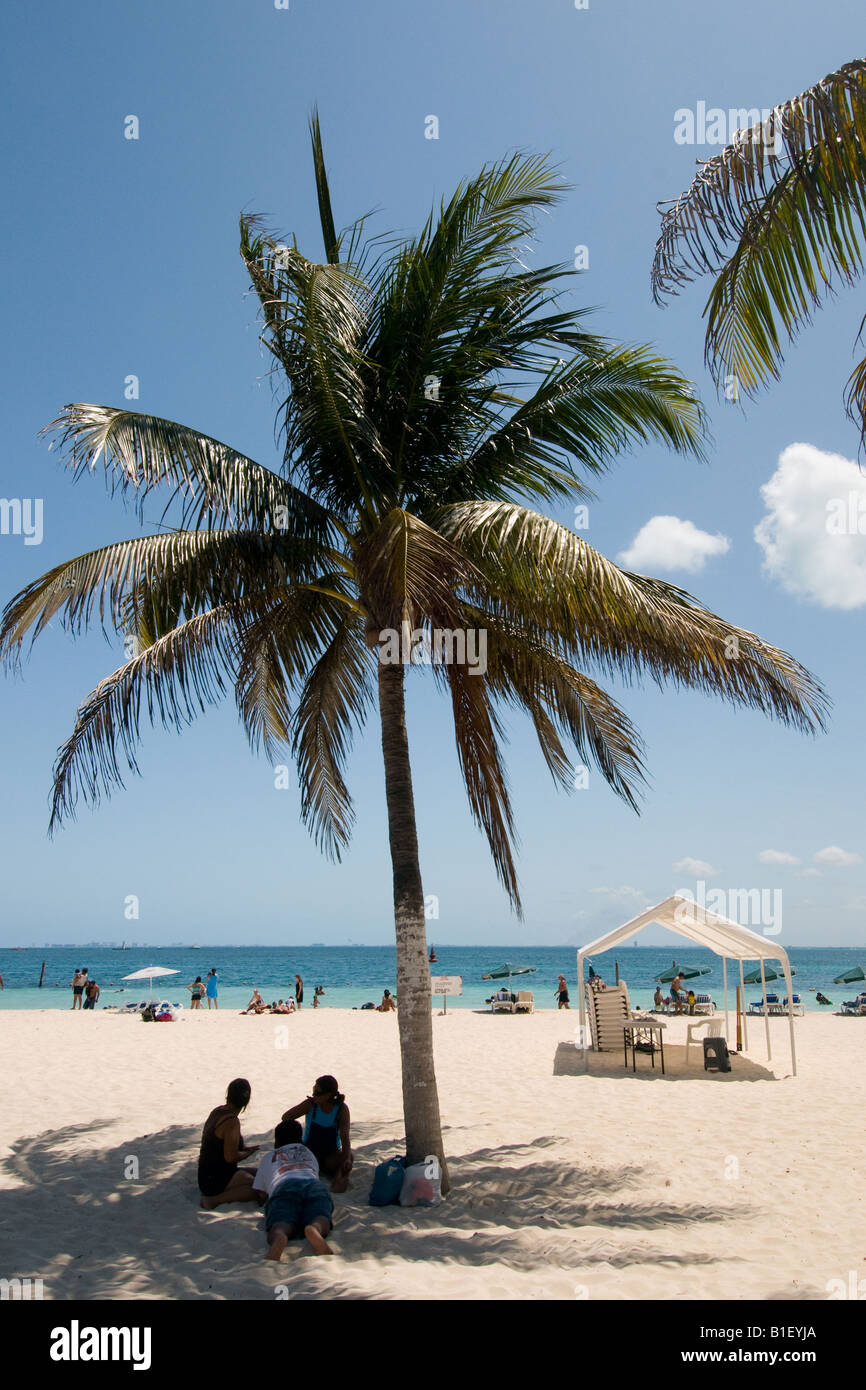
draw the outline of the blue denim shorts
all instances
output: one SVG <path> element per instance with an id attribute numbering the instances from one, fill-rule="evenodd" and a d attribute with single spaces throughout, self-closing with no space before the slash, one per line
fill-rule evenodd
<path id="1" fill-rule="evenodd" d="M 268 1232 L 277 1222 L 293 1226 L 297 1235 L 317 1217 L 327 1217 L 330 1229 L 334 1204 L 330 1194 L 324 1183 L 316 1179 L 303 1180 L 291 1180 L 284 1183 L 265 1204 L 265 1225 Z"/>

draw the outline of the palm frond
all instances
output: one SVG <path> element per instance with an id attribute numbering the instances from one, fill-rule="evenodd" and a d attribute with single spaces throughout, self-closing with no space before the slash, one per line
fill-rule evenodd
<path id="1" fill-rule="evenodd" d="M 755 708 L 807 733 L 823 728 L 829 702 L 819 682 L 794 658 L 750 632 L 725 621 L 677 586 L 622 570 L 569 529 L 533 511 L 510 503 L 460 503 L 429 514 L 428 521 L 444 533 L 484 575 L 484 585 L 466 589 L 469 600 L 532 631 L 567 659 L 592 663 L 627 680 L 649 673 L 656 681 L 704 689 L 733 703 Z"/>
<path id="2" fill-rule="evenodd" d="M 102 458 L 112 492 L 133 493 L 139 516 L 148 495 L 163 484 L 170 489 L 165 512 L 177 498 L 182 504 L 181 526 L 216 525 L 227 520 L 258 531 L 293 530 L 324 539 L 333 534 L 334 521 L 325 508 L 277 474 L 209 436 L 166 419 L 105 406 L 77 403 L 66 406 L 59 417 L 41 432 L 55 434 L 64 463 L 77 476 L 94 471 Z"/>
<path id="3" fill-rule="evenodd" d="M 698 276 L 707 273 L 717 276 L 706 306 L 705 360 L 717 383 L 734 380 L 738 391 L 751 395 L 779 373 L 786 346 L 837 284 L 852 284 L 863 271 L 866 252 L 866 60 L 856 59 L 795 98 L 776 107 L 765 126 L 751 128 L 704 165 L 684 195 L 664 208 L 652 274 L 654 295 L 658 303 Z M 856 393 L 848 399 L 866 440 L 866 415 L 857 409 Z"/>
<path id="4" fill-rule="evenodd" d="M 350 837 L 355 816 L 343 773 L 355 730 L 362 728 L 372 696 L 372 658 L 365 642 L 364 630 L 358 619 L 343 618 L 330 643 L 309 674 L 299 700 L 294 719 L 293 749 L 301 788 L 301 815 L 320 848 L 337 862 Z"/>
<path id="5" fill-rule="evenodd" d="M 16 659 L 28 630 L 34 640 L 56 615 L 76 636 L 87 629 L 95 618 L 116 632 L 138 625 L 135 610 L 142 596 L 152 605 L 159 590 L 164 604 L 175 612 L 188 614 L 231 601 L 257 589 L 265 572 L 272 584 L 305 581 L 322 572 L 323 565 L 334 560 L 336 552 L 302 536 L 259 535 L 249 532 L 207 530 L 203 531 L 174 531 L 113 543 L 54 567 L 15 596 L 5 608 L 0 626 L 0 659 Z"/>
<path id="6" fill-rule="evenodd" d="M 522 908 L 514 859 L 515 843 L 514 825 L 506 775 L 499 744 L 501 729 L 483 679 L 471 673 L 465 664 L 453 663 L 434 667 L 435 674 L 450 690 L 458 758 L 473 818 L 486 836 L 497 874 L 517 915 L 522 917 Z"/>
<path id="7" fill-rule="evenodd" d="M 239 613 L 225 606 L 196 616 L 162 637 L 98 684 L 78 709 L 74 731 L 59 752 L 55 762 L 50 833 L 66 818 L 74 817 L 79 800 L 94 804 L 123 784 L 124 770 L 138 774 L 136 751 L 143 719 L 180 731 L 200 713 L 221 698 L 231 681 L 234 639 Z"/>

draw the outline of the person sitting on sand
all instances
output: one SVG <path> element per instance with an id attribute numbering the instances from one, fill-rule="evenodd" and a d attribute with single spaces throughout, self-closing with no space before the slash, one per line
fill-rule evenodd
<path id="1" fill-rule="evenodd" d="M 284 1122 L 306 1116 L 302 1142 L 315 1154 L 322 1172 L 332 1175 L 332 1192 L 344 1192 L 348 1186 L 348 1178 L 354 1162 L 350 1141 L 350 1114 L 343 1095 L 339 1092 L 337 1082 L 333 1076 L 325 1075 L 316 1079 L 311 1096 L 283 1113 Z"/>
<path id="2" fill-rule="evenodd" d="M 191 1009 L 196 1010 L 200 1009 L 201 1005 L 201 1001 L 205 992 L 205 986 L 199 974 L 194 982 L 190 984 L 186 987 L 191 994 Z"/>
<path id="3" fill-rule="evenodd" d="M 325 1239 L 332 1227 L 333 1200 L 319 1176 L 319 1163 L 314 1153 L 302 1143 L 302 1128 L 296 1120 L 283 1120 L 276 1127 L 274 1134 L 275 1149 L 262 1157 L 253 1181 L 252 1189 L 258 1202 L 265 1207 L 265 1224 L 268 1247 L 266 1258 L 278 1262 L 289 1240 L 303 1232 L 315 1255 L 333 1254 Z"/>
<path id="4" fill-rule="evenodd" d="M 248 1105 L 251 1095 L 250 1083 L 246 1079 L 238 1078 L 229 1083 L 226 1094 L 226 1103 L 212 1110 L 203 1126 L 198 1167 L 198 1183 L 202 1195 L 200 1205 L 204 1210 L 211 1210 L 222 1204 L 256 1200 L 252 1187 L 255 1169 L 238 1167 L 239 1161 L 249 1157 L 258 1150 L 258 1145 L 246 1146 L 240 1130 L 239 1115 Z"/>
<path id="5" fill-rule="evenodd" d="M 254 987 L 252 996 L 246 1009 L 241 1011 L 241 1015 L 251 1014 L 252 1013 L 259 1014 L 266 1012 L 267 1008 L 258 990 Z"/>
<path id="6" fill-rule="evenodd" d="M 389 990 L 385 988 L 381 1004 L 377 1007 L 377 1011 L 383 1012 L 396 1011 L 397 1006 L 394 998 Z"/>

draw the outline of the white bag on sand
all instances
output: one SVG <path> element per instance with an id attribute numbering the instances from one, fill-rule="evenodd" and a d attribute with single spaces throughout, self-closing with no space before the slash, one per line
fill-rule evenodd
<path id="1" fill-rule="evenodd" d="M 411 1165 L 406 1168 L 399 1200 L 401 1206 L 434 1206 L 441 1203 L 441 1169 L 436 1157 L 431 1157 L 423 1163 Z"/>

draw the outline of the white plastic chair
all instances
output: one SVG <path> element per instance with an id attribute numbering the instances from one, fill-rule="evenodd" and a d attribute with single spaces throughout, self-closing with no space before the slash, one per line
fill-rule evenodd
<path id="1" fill-rule="evenodd" d="M 702 1037 L 716 1037 L 721 1036 L 723 1028 L 723 1018 L 706 1018 L 688 1025 L 685 1058 L 686 1064 L 688 1064 L 689 1048 L 695 1038 L 692 1036 L 700 1030 L 707 1030 L 702 1033 Z"/>

